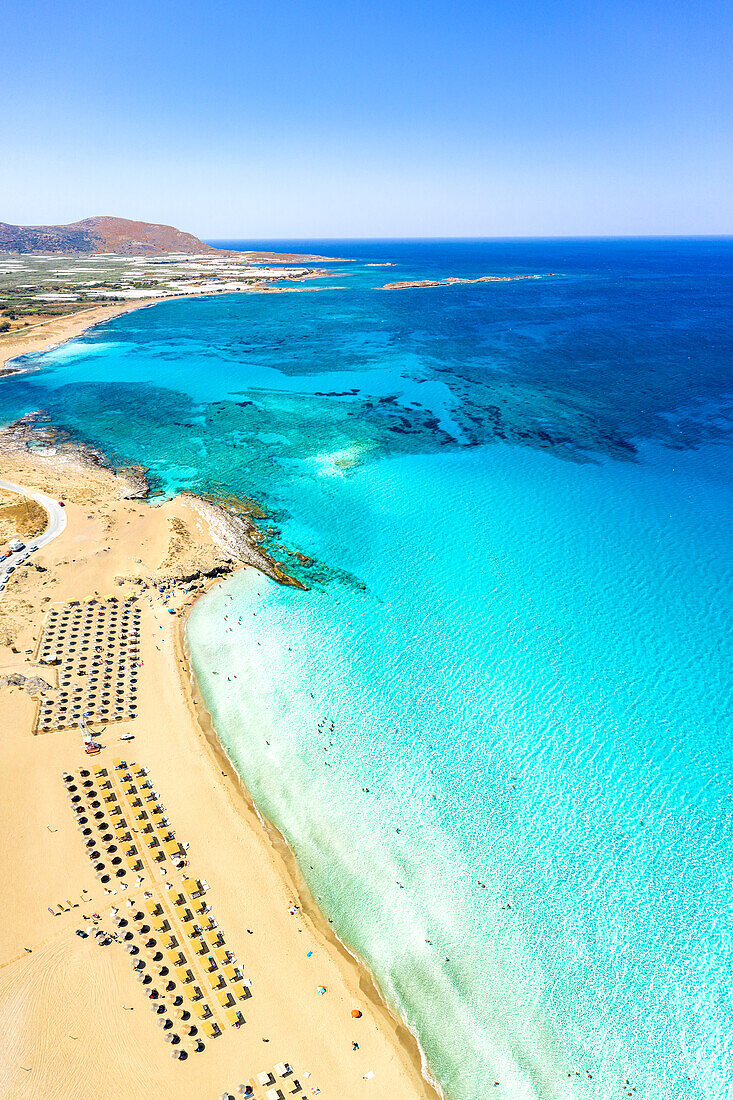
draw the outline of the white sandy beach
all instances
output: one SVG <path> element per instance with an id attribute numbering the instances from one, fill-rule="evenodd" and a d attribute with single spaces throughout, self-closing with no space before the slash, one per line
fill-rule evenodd
<path id="1" fill-rule="evenodd" d="M 333 937 L 299 877 L 292 855 L 280 836 L 262 822 L 217 743 L 195 688 L 181 637 L 186 609 L 209 582 L 206 573 L 239 567 L 213 538 L 210 525 L 192 497 L 156 505 L 121 497 L 130 488 L 123 478 L 63 456 L 28 456 L 19 445 L 0 455 L 2 477 L 64 499 L 68 523 L 64 533 L 15 572 L 0 598 L 0 712 L 3 761 L 0 800 L 0 890 L 5 901 L 0 918 L 0 1019 L 5 1042 L 0 1058 L 0 1094 L 7 1098 L 104 1096 L 124 1100 L 173 1095 L 197 1100 L 232 1092 L 275 1064 L 289 1063 L 306 1094 L 339 1100 L 361 1096 L 381 1100 L 438 1095 L 421 1075 L 419 1050 L 411 1035 L 382 1003 L 368 974 Z M 111 594 L 121 599 L 136 594 L 142 607 L 138 718 L 94 727 L 103 749 L 92 763 L 111 771 L 114 757 L 146 765 L 178 838 L 190 844 L 186 873 L 208 882 L 206 898 L 253 994 L 239 1006 L 247 1022 L 240 1028 L 229 1027 L 184 1061 L 174 1060 L 121 943 L 104 946 L 75 934 L 97 912 L 100 927 L 113 932 L 110 912 L 131 897 L 139 904 L 153 887 L 146 869 L 140 887 L 107 895 L 88 860 L 61 775 L 89 765 L 78 728 L 34 734 L 37 702 L 22 679 L 39 675 L 53 690 L 58 669 L 37 663 L 37 646 L 48 609 Z M 168 605 L 152 583 L 162 579 L 171 593 Z"/>

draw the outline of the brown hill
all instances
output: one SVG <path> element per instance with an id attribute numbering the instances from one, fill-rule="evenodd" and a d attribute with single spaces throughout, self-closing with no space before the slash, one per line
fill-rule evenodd
<path id="1" fill-rule="evenodd" d="M 209 254 L 220 252 L 192 235 L 170 226 L 148 223 L 113 217 L 102 216 L 89 218 L 67 225 L 45 226 L 17 226 L 0 222 L 0 251 L 26 253 L 114 253 L 128 255 L 149 255 L 166 253 Z"/>

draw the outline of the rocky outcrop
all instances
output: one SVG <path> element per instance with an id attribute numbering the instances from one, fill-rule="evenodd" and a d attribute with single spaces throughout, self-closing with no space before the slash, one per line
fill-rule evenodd
<path id="1" fill-rule="evenodd" d="M 261 546 L 263 535 L 257 526 L 246 516 L 234 513 L 224 506 L 194 494 L 184 493 L 182 497 L 187 500 L 209 528 L 213 539 L 222 551 L 239 562 L 253 566 L 268 576 L 284 584 L 305 589 L 305 585 L 288 574 Z"/>
<path id="2" fill-rule="evenodd" d="M 54 690 L 50 684 L 38 676 L 27 677 L 20 673 L 12 673 L 0 678 L 0 689 L 7 687 L 18 687 L 24 690 L 30 695 L 34 695 L 40 693 L 45 693 Z"/>
<path id="3" fill-rule="evenodd" d="M 141 466 L 113 467 L 101 451 L 76 439 L 68 432 L 50 423 L 47 415 L 39 409 L 20 418 L 0 430 L 0 456 L 25 455 L 31 454 L 51 465 L 68 459 L 83 467 L 106 470 L 116 475 L 120 498 L 125 499 L 146 498 L 150 489 L 146 475 L 147 469 Z"/>

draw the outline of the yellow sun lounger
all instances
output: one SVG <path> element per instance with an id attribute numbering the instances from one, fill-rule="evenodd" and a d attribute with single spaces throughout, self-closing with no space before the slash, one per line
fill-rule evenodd
<path id="1" fill-rule="evenodd" d="M 236 1027 L 240 1026 L 245 1022 L 244 1018 L 239 1010 L 235 1008 L 227 1008 L 224 1014 L 227 1021 L 230 1025 Z"/>
<path id="2" fill-rule="evenodd" d="M 203 1023 L 202 1028 L 206 1035 L 211 1038 L 217 1037 L 221 1032 L 218 1024 L 214 1021 L 207 1021 Z"/>
<path id="3" fill-rule="evenodd" d="M 234 1003 L 233 998 L 228 990 L 224 989 L 225 990 L 219 990 L 216 995 L 219 1003 L 222 1007 L 227 1008 L 231 1007 Z"/>
<path id="4" fill-rule="evenodd" d="M 240 980 L 239 975 L 235 967 L 231 964 L 226 964 L 222 967 L 222 971 L 229 982 L 234 983 Z"/>
<path id="5" fill-rule="evenodd" d="M 206 1002 L 200 1002 L 193 1005 L 193 1012 L 201 1019 L 205 1019 L 211 1015 L 211 1010 Z"/>

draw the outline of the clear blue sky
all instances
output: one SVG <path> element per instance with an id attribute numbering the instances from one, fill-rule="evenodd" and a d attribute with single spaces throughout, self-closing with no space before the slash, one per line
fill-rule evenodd
<path id="1" fill-rule="evenodd" d="M 733 5 L 727 0 L 620 0 L 420 0 L 300 0 L 144 0 L 24 0 L 8 0 L 0 28 L 0 220 L 22 223 L 66 222 L 95 213 L 172 223 L 206 237 L 437 236 L 713 233 L 733 232 Z"/>

